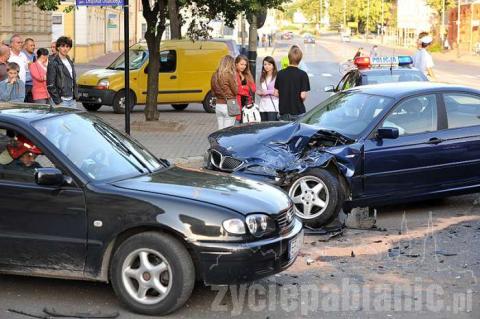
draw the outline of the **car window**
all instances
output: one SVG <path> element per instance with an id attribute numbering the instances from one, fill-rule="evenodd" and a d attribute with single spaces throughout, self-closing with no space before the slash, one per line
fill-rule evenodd
<path id="1" fill-rule="evenodd" d="M 393 99 L 386 97 L 361 93 L 357 92 L 347 91 L 334 95 L 307 113 L 300 121 L 303 123 L 315 126 L 324 129 L 333 130 L 348 136 L 354 138 L 364 131 L 381 112 L 393 103 Z"/>
<path id="2" fill-rule="evenodd" d="M 41 148 L 37 147 L 30 141 L 14 130 L 0 128 L 0 180 L 18 182 L 35 183 L 35 168 L 56 167 L 53 163 L 46 155 L 41 152 Z"/>
<path id="3" fill-rule="evenodd" d="M 175 50 L 167 50 L 165 51 L 161 51 L 160 54 L 160 68 L 159 72 L 162 73 L 167 73 L 174 72 L 176 69 L 177 58 Z"/>
<path id="4" fill-rule="evenodd" d="M 351 88 L 356 86 L 356 73 L 354 72 L 350 72 L 348 77 L 345 82 L 343 87 L 342 90 L 346 90 Z"/>
<path id="5" fill-rule="evenodd" d="M 451 93 L 453 94 L 444 94 L 444 100 L 446 108 L 448 124 L 448 128 L 456 128 L 480 125 L 480 97 L 475 95 L 465 94 Z"/>
<path id="6" fill-rule="evenodd" d="M 350 76 L 351 72 L 348 72 L 348 73 L 344 75 L 344 76 L 340 81 L 337 86 L 336 90 L 341 91 L 345 85 L 346 81 L 348 81 L 348 80 Z"/>
<path id="7" fill-rule="evenodd" d="M 437 106 L 436 97 L 433 93 L 432 95 L 419 96 L 407 99 L 401 102 L 394 109 L 383 122 L 382 127 L 393 127 L 399 129 L 399 135 L 404 135 L 421 133 L 435 131 L 437 130 Z"/>
<path id="8" fill-rule="evenodd" d="M 136 50 L 130 49 L 129 52 L 130 70 L 136 70 L 142 67 L 144 63 L 148 57 L 148 51 L 144 50 Z M 125 67 L 125 56 L 123 53 L 106 69 L 110 69 L 123 70 Z"/>

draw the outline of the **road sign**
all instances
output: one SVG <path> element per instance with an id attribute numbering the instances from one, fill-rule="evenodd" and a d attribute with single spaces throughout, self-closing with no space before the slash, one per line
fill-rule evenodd
<path id="1" fill-rule="evenodd" d="M 124 2 L 124 0 L 76 0 L 76 6 L 122 6 Z"/>

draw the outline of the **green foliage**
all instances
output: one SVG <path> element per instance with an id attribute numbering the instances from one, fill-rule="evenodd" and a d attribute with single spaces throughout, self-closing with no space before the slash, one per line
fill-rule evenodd
<path id="1" fill-rule="evenodd" d="M 22 5 L 33 4 L 37 6 L 40 9 L 44 11 L 52 11 L 57 10 L 57 9 L 61 2 L 60 0 L 15 0 L 14 3 L 19 6 Z"/>
<path id="2" fill-rule="evenodd" d="M 427 5 L 428 5 L 440 16 L 443 9 L 443 2 L 445 1 L 445 10 L 447 10 L 456 6 L 459 0 L 426 0 Z"/>

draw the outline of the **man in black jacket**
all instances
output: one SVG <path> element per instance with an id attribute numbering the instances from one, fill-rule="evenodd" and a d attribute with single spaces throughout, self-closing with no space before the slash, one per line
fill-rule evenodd
<path id="1" fill-rule="evenodd" d="M 49 61 L 47 72 L 47 89 L 55 105 L 67 107 L 76 108 L 77 87 L 76 82 L 76 75 L 74 65 L 72 61 L 68 56 L 68 53 L 72 47 L 72 40 L 68 37 L 62 36 L 56 41 L 57 55 Z"/>

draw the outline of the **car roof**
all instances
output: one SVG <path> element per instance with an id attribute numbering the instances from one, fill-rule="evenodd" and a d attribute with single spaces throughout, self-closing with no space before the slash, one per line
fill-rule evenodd
<path id="1" fill-rule="evenodd" d="M 405 96 L 430 92 L 449 91 L 460 91 L 477 94 L 480 94 L 480 90 L 474 89 L 466 86 L 426 81 L 423 82 L 419 81 L 415 81 L 411 82 L 398 82 L 358 86 L 346 91 L 356 91 L 368 94 L 391 97 L 397 99 L 402 98 Z"/>
<path id="2" fill-rule="evenodd" d="M 226 45 L 225 43 L 217 41 L 203 41 L 181 40 L 165 40 L 161 42 L 161 49 L 174 47 L 180 49 L 190 50 L 203 49 L 210 49 L 208 50 L 217 49 L 225 49 Z M 133 50 L 148 50 L 146 42 L 140 42 L 130 47 Z"/>
<path id="3" fill-rule="evenodd" d="M 32 104 L 24 103 L 6 103 L 0 102 L 0 120 L 9 119 L 27 123 L 31 122 L 38 119 L 46 118 L 56 116 L 61 114 L 76 113 L 82 113 L 83 111 L 71 108 L 59 107 L 51 107 L 47 105 Z"/>

